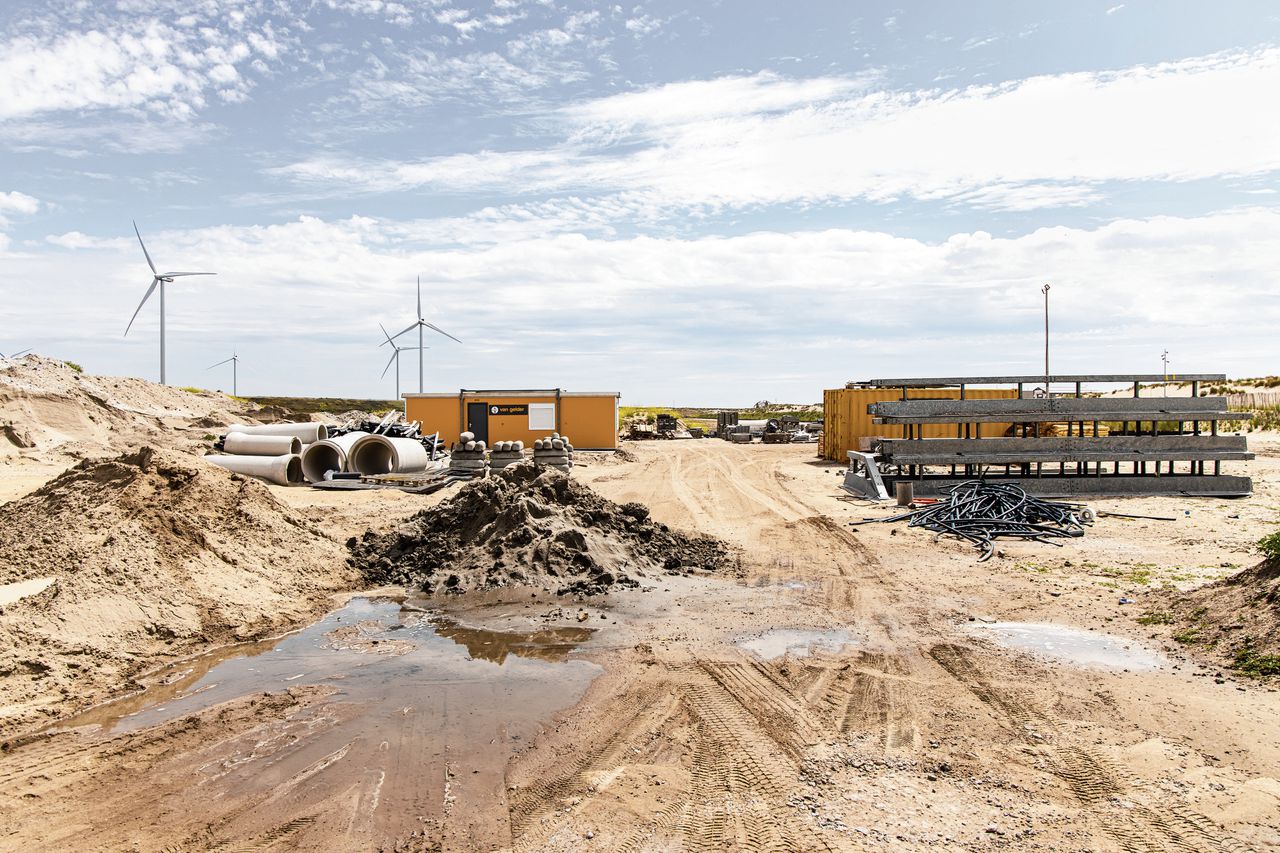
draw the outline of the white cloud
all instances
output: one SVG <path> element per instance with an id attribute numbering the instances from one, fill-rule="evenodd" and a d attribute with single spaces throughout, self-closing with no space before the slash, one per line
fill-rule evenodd
<path id="1" fill-rule="evenodd" d="M 9 212 L 23 214 L 35 214 L 41 206 L 39 200 L 22 192 L 14 191 L 0 191 L 0 212 Z"/>
<path id="2" fill-rule="evenodd" d="M 271 59 L 281 50 L 268 27 L 255 35 L 251 44 L 207 26 L 191 29 L 149 20 L 130 28 L 57 31 L 51 35 L 17 35 L 0 44 L 0 119 L 26 118 L 44 113 L 90 109 L 133 109 L 185 120 L 205 107 L 209 93 L 220 92 L 225 100 L 247 92 L 251 83 L 240 68 L 257 53 Z"/>
<path id="3" fill-rule="evenodd" d="M 1088 203 L 1114 181 L 1184 181 L 1210 177 L 1265 174 L 1280 169 L 1280 111 L 1258 108 L 1280 90 L 1280 48 L 1226 54 L 1105 73 L 1077 73 L 1035 77 L 1004 85 L 906 92 L 868 91 L 868 80 L 830 77 L 794 81 L 767 74 L 671 84 L 568 106 L 546 117 L 560 129 L 561 141 L 546 148 L 446 156 L 411 162 L 345 160 L 341 169 L 326 157 L 301 161 L 277 171 L 298 180 L 369 191 L 423 187 L 452 191 L 505 189 L 509 192 L 643 193 L 661 207 L 720 209 L 787 203 L 825 203 L 853 199 L 969 200 L 977 206 L 1015 209 Z"/>
<path id="4" fill-rule="evenodd" d="M 1039 356 L 1039 284 L 1054 285 L 1055 358 L 1065 372 L 1144 369 L 1167 345 L 1187 368 L 1245 374 L 1273 370 L 1280 300 L 1271 284 L 1280 262 L 1280 210 L 1248 208 L 1199 217 L 1122 220 L 1092 229 L 1047 227 L 1013 239 L 966 231 L 941 241 L 922 241 L 879 231 L 832 229 L 793 233 L 765 231 L 732 237 L 595 239 L 576 233 L 510 232 L 504 240 L 471 244 L 456 220 L 398 222 L 358 217 L 332 222 L 309 217 L 266 227 L 223 226 L 186 231 L 145 230 L 156 263 L 215 270 L 219 277 L 174 287 L 169 298 L 170 347 L 175 359 L 191 354 L 190 375 L 175 365 L 174 380 L 194 382 L 222 342 L 252 341 L 261 374 L 292 393 L 370 394 L 378 391 L 377 323 L 408 323 L 414 275 L 422 274 L 432 319 L 469 343 L 461 348 L 444 341 L 430 353 L 433 388 L 486 387 L 526 380 L 532 386 L 618 388 L 633 402 L 717 404 L 771 397 L 814 399 L 822 388 L 877 375 L 935 371 L 944 359 L 952 372 L 1034 370 Z M 80 347 L 100 347 L 98 370 L 152 369 L 155 312 L 139 316 L 139 339 L 120 343 L 119 334 L 149 275 L 131 235 L 62 235 L 50 241 L 83 249 L 8 256 L 0 288 L 0 324 L 21 323 L 34 341 L 57 337 L 68 322 L 77 329 Z M 688 376 L 650 370 L 655 352 L 699 368 Z M 26 287 L 31 282 L 94 282 L 69 303 L 65 289 Z M 492 222 L 505 228 L 515 217 L 495 211 Z M 439 242 L 461 235 L 462 244 L 441 248 Z M 596 352 L 596 359 L 559 354 Z"/>

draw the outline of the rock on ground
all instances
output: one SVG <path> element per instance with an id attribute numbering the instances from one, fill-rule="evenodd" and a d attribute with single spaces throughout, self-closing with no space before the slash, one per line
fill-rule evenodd
<path id="1" fill-rule="evenodd" d="M 231 473 L 183 453 L 145 448 L 116 458 L 84 460 L 33 493 L 0 507 L 0 585 L 49 577 L 55 580 L 46 590 L 2 607 L 0 622 L 0 735 L 47 721 L 129 687 L 134 676 L 162 662 L 220 643 L 258 638 L 292 628 L 329 604 L 331 592 L 350 588 L 358 579 L 345 565 L 343 548 L 300 515 L 280 504 L 263 484 Z"/>
<path id="2" fill-rule="evenodd" d="M 537 586 L 566 594 L 604 592 L 616 585 L 635 586 L 637 576 L 692 568 L 717 570 L 730 558 L 726 546 L 718 540 L 682 534 L 649 519 L 649 510 L 639 503 L 615 504 L 562 473 L 523 462 L 497 472 L 489 478 L 469 483 L 453 499 L 408 518 L 397 530 L 380 535 L 368 530 L 361 539 L 349 539 L 350 562 L 370 583 L 415 586 L 429 593 L 500 587 L 516 584 Z"/>

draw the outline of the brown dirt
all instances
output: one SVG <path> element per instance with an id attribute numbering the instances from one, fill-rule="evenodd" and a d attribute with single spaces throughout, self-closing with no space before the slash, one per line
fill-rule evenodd
<path id="1" fill-rule="evenodd" d="M 89 731 L 38 739 L 13 751 L 0 767 L 0 839 L 13 848 L 126 849 L 466 850 L 569 851 L 821 850 L 1232 851 L 1280 849 L 1280 745 L 1274 736 L 1280 692 L 1183 661 L 1155 673 L 1083 669 L 996 647 L 969 628 L 972 619 L 1035 621 L 1100 630 L 1159 648 L 1165 636 L 1135 620 L 1168 584 L 1191 589 L 1255 563 L 1254 541 L 1273 528 L 1280 499 L 1280 442 L 1251 437 L 1256 495 L 1248 500 L 1153 498 L 1095 500 L 1094 509 L 1177 517 L 1177 522 L 1105 519 L 1063 548 L 1010 542 L 999 557 L 978 565 L 968 546 L 885 525 L 849 529 L 848 520 L 894 512 L 847 499 L 837 488 L 839 467 L 812 459 L 812 447 L 731 445 L 711 440 L 629 446 L 635 461 L 574 470 L 574 476 L 616 503 L 642 502 L 659 524 L 724 540 L 744 551 L 740 576 L 659 576 L 645 595 L 624 591 L 586 601 L 501 600 L 484 612 L 475 594 L 440 599 L 476 628 L 580 609 L 599 631 L 577 651 L 605 668 L 580 701 L 534 737 L 513 738 L 502 722 L 506 696 L 496 691 L 470 703 L 447 700 L 370 721 L 364 737 L 335 743 L 336 720 L 358 720 L 363 708 L 340 697 L 264 700 L 251 714 L 238 702 L 122 737 Z M 778 627 L 849 630 L 855 642 L 846 648 L 772 660 L 755 658 L 736 641 Z M 335 507 L 329 494 L 272 488 L 297 507 L 323 506 L 350 529 L 362 510 L 372 524 L 387 512 L 435 501 L 359 492 Z M 481 740 L 460 736 L 461 721 L 480 717 L 491 725 Z"/>
<path id="2" fill-rule="evenodd" d="M 132 677 L 160 662 L 216 644 L 265 636 L 295 625 L 326 606 L 333 591 L 350 588 L 358 579 L 343 567 L 342 547 L 298 514 L 282 506 L 261 483 L 237 476 L 182 453 L 147 448 L 115 458 L 83 461 L 25 497 L 2 506 L 5 522 L 0 528 L 0 584 L 52 577 L 50 588 L 4 607 L 0 617 L 0 733 L 28 727 L 129 688 Z"/>
<path id="3" fill-rule="evenodd" d="M 466 484 L 451 500 L 413 515 L 391 533 L 377 534 L 372 531 L 348 542 L 352 564 L 371 585 L 399 584 L 428 592 L 458 592 L 528 584 L 566 594 L 598 594 L 617 586 L 636 587 L 639 577 L 691 569 L 716 571 L 729 560 L 725 546 L 712 538 L 687 536 L 649 519 L 649 509 L 635 502 L 619 506 L 558 471 L 523 462 L 500 471 L 485 479 Z"/>
<path id="4" fill-rule="evenodd" d="M 1280 561 L 1265 561 L 1215 582 L 1187 592 L 1170 591 L 1152 597 L 1143 619 L 1168 626 L 1168 632 L 1191 653 L 1198 657 L 1236 668 L 1257 656 L 1270 657 L 1280 663 Z M 1280 675 L 1279 671 L 1268 674 Z"/>
<path id="5" fill-rule="evenodd" d="M 194 452 L 212 445 L 205 438 L 231 423 L 278 419 L 268 409 L 215 392 L 194 393 L 136 378 L 96 376 L 78 372 L 63 362 L 33 354 L 0 365 L 0 461 L 37 463 L 62 462 L 149 445 Z"/>

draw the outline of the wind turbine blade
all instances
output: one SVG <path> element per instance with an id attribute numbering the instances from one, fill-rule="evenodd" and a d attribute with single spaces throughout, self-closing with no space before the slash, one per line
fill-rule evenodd
<path id="1" fill-rule="evenodd" d="M 423 317 L 421 305 L 421 293 L 420 274 L 417 278 L 417 316 L 420 320 Z"/>
<path id="2" fill-rule="evenodd" d="M 163 278 L 169 278 L 185 276 L 208 275 L 216 275 L 216 273 L 208 272 L 167 272 L 161 275 Z"/>
<path id="3" fill-rule="evenodd" d="M 383 324 L 379 323 L 380 328 L 384 335 L 386 339 L 386 343 L 391 343 L 394 349 L 395 346 L 394 341 L 385 328 Z M 382 344 L 378 345 L 381 346 Z"/>
<path id="4" fill-rule="evenodd" d="M 380 377 L 383 378 L 394 362 L 398 355 L 399 350 L 393 350 L 392 356 L 388 361 Z"/>
<path id="5" fill-rule="evenodd" d="M 124 334 L 126 336 L 141 309 L 146 302 L 155 290 L 161 279 L 155 277 L 152 282 L 131 318 Z"/>
<path id="6" fill-rule="evenodd" d="M 24 355 L 32 351 L 33 348 L 30 348 L 14 353 L 8 357 L 12 359 L 15 359 Z"/>
<path id="7" fill-rule="evenodd" d="M 133 222 L 134 228 L 147 261 L 154 274 L 158 275 L 156 268 L 143 242 L 135 220 Z"/>
<path id="8" fill-rule="evenodd" d="M 234 356 L 231 358 L 229 358 L 210 366 L 210 367 L 206 369 L 212 369 L 230 362 L 234 360 Z"/>
<path id="9" fill-rule="evenodd" d="M 463 343 L 460 340 L 432 324 L 426 321 L 422 321 L 424 325 L 445 336 L 459 343 Z"/>
<path id="10" fill-rule="evenodd" d="M 419 324 L 416 322 L 405 329 L 395 335 L 391 336 L 392 339 L 397 338 L 417 328 Z"/>

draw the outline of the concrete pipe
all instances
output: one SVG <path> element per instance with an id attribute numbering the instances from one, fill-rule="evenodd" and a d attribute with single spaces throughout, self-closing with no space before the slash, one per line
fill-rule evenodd
<path id="1" fill-rule="evenodd" d="M 357 441 L 370 433 L 359 431 L 354 431 L 337 437 L 322 440 L 306 446 L 301 455 L 303 474 L 306 480 L 314 483 L 323 481 L 328 471 L 345 471 L 350 447 Z"/>
<path id="2" fill-rule="evenodd" d="M 367 476 L 391 473 L 411 473 L 425 470 L 431 464 L 428 453 L 421 443 L 412 439 L 389 437 L 381 435 L 366 435 L 357 440 L 348 451 L 347 469 Z"/>
<path id="3" fill-rule="evenodd" d="M 245 425 L 233 424 L 227 428 L 228 434 L 235 432 L 257 435 L 289 435 L 298 437 L 304 445 L 313 443 L 328 438 L 328 428 L 323 424 L 309 423 L 287 423 L 260 425 Z"/>
<path id="4" fill-rule="evenodd" d="M 229 455 L 273 456 L 300 454 L 303 446 L 301 441 L 297 436 L 285 435 L 267 435 L 232 432 L 227 434 L 224 443 L 224 452 Z"/>
<path id="5" fill-rule="evenodd" d="M 286 454 L 275 457 L 226 455 L 214 455 L 203 457 L 206 461 L 231 471 L 281 485 L 294 485 L 302 482 L 302 472 L 301 457 L 296 454 Z"/>

